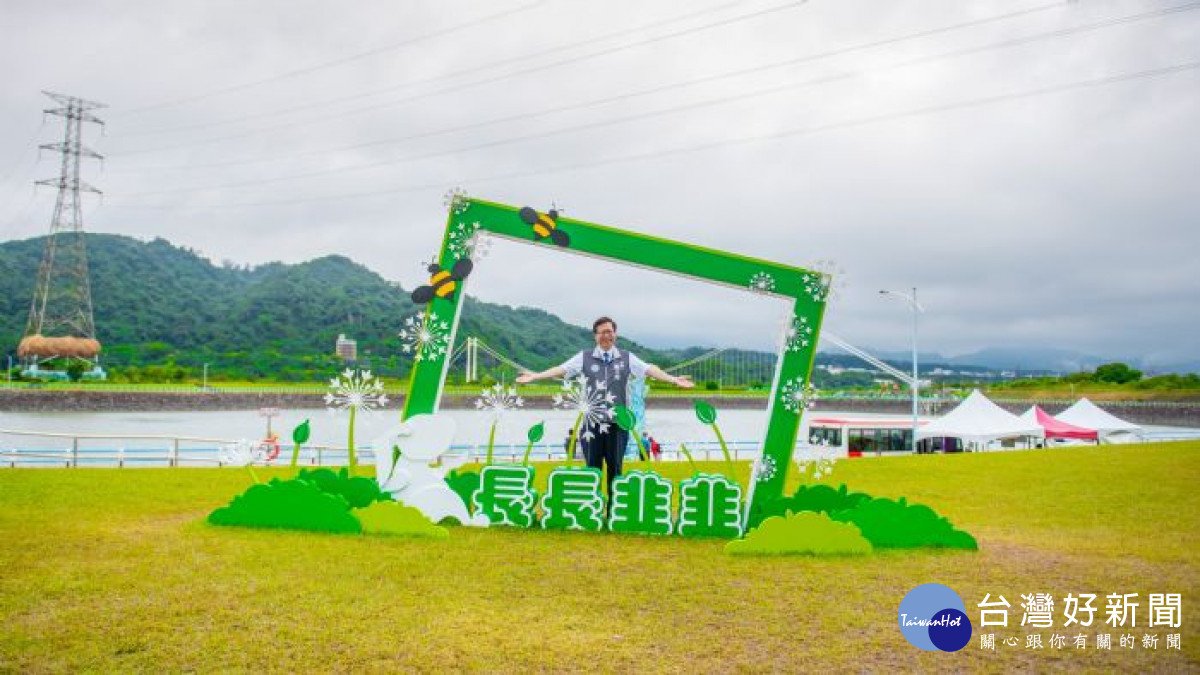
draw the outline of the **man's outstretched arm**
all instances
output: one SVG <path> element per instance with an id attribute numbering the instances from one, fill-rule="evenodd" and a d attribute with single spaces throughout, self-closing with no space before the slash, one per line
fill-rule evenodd
<path id="1" fill-rule="evenodd" d="M 517 376 L 515 381 L 520 384 L 527 384 L 539 380 L 553 378 L 562 378 L 566 373 L 566 369 L 561 366 L 557 366 L 538 373 L 527 372 Z"/>
<path id="2" fill-rule="evenodd" d="M 682 388 L 692 388 L 694 385 L 688 376 L 681 376 L 677 377 L 669 374 L 662 370 L 657 366 L 651 365 L 646 369 L 646 375 L 653 379 L 673 384 Z"/>

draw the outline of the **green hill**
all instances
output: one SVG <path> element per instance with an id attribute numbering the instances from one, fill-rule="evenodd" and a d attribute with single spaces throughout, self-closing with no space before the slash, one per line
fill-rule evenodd
<path id="1" fill-rule="evenodd" d="M 340 332 L 357 340 L 360 359 L 378 373 L 396 378 L 408 375 L 412 357 L 402 354 L 398 333 L 405 318 L 417 312 L 406 290 L 343 256 L 328 256 L 298 264 L 269 263 L 254 268 L 214 264 L 194 251 L 160 239 L 145 242 L 119 235 L 87 234 L 97 336 L 104 345 L 101 361 L 117 381 L 156 381 L 199 377 L 203 363 L 211 363 L 213 379 L 321 381 L 344 365 L 332 352 Z M 590 327 L 572 326 L 544 310 L 484 303 L 467 297 L 457 336 L 476 336 L 505 356 L 536 370 L 552 366 L 591 341 Z M 13 355 L 24 332 L 45 237 L 0 243 L 0 353 Z M 704 369 L 701 380 L 762 385 L 772 381 L 774 366 L 769 354 L 730 349 Z M 621 344 L 664 368 L 709 351 L 700 347 L 653 350 L 622 338 Z M 817 385 L 871 385 L 873 375 L 861 372 L 832 376 L 817 370 Z M 854 357 L 822 353 L 819 363 L 857 365 Z"/>
<path id="2" fill-rule="evenodd" d="M 272 263 L 252 268 L 213 264 L 193 251 L 159 239 L 147 242 L 116 235 L 88 234 L 87 241 L 98 337 L 104 345 L 102 363 L 119 375 L 162 366 L 168 375 L 180 367 L 193 374 L 204 363 L 220 364 L 219 375 L 230 378 L 305 380 L 325 378 L 342 364 L 332 353 L 339 332 L 357 339 L 360 357 L 369 360 L 376 371 L 395 376 L 407 375 L 410 365 L 397 336 L 402 320 L 416 311 L 407 291 L 343 256 L 328 256 L 296 265 Z M 547 367 L 591 340 L 589 329 L 567 324 L 543 310 L 494 305 L 467 298 L 458 336 L 476 335 L 503 354 L 533 368 Z M 45 237 L 0 243 L 0 343 L 4 352 L 13 355 L 24 330 Z M 665 357 L 628 342 L 648 355 Z"/>

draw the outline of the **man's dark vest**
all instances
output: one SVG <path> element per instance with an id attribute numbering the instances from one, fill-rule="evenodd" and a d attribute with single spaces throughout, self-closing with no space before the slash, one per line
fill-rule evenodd
<path id="1" fill-rule="evenodd" d="M 630 373 L 627 351 L 621 350 L 611 363 L 606 364 L 602 357 L 595 357 L 592 350 L 583 350 L 582 373 L 586 378 L 589 389 L 594 390 L 602 382 L 606 382 L 606 390 L 614 396 L 615 405 L 628 406 L 628 385 Z"/>

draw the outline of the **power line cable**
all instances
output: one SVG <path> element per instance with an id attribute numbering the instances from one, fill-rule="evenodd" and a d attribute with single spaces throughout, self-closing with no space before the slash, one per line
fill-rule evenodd
<path id="1" fill-rule="evenodd" d="M 282 80 L 289 79 L 332 68 L 408 47 L 527 11 L 544 4 L 546 0 L 539 0 L 535 2 L 492 14 L 428 33 L 412 37 L 402 41 L 311 66 L 290 71 L 268 77 L 220 88 L 203 93 L 157 103 L 130 108 L 109 117 L 127 117 L 151 111 L 180 105 L 239 91 Z"/>
<path id="2" fill-rule="evenodd" d="M 0 181 L 0 185 L 8 184 L 10 180 L 27 161 L 31 154 L 38 149 L 40 132 L 44 124 L 44 120 L 29 136 L 29 140 L 24 144 L 23 149 L 18 155 L 16 161 Z M 5 199 L 0 202 L 0 213 L 4 210 L 18 190 L 17 185 L 27 182 L 25 178 L 11 183 L 11 189 Z M 35 159 L 25 170 L 22 175 L 31 178 L 39 160 Z"/>
<path id="3" fill-rule="evenodd" d="M 907 110 L 787 130 L 765 134 L 642 153 L 631 154 L 596 160 L 551 166 L 480 177 L 464 181 L 451 181 L 460 184 L 487 183 L 574 170 L 645 161 L 767 141 L 792 138 L 880 123 L 986 106 L 1011 101 L 1034 98 L 1064 92 L 1092 88 L 1200 69 L 1200 60 L 1170 66 L 1072 82 L 1029 90 L 920 107 Z M 288 205 L 345 200 L 406 193 L 435 189 L 445 189 L 446 180 L 433 183 L 394 187 L 388 189 L 331 195 L 219 204 L 206 204 L 198 206 L 205 209 Z M 122 202 L 120 207 L 174 210 L 179 208 L 178 204 L 166 205 L 150 205 Z"/>
<path id="4" fill-rule="evenodd" d="M 185 165 L 174 167 L 154 167 L 151 171 L 184 170 L 226 167 L 269 162 L 399 143 L 479 128 L 501 123 L 529 119 L 602 105 L 771 70 L 789 67 L 859 51 L 897 44 L 906 41 L 1023 16 L 1029 13 L 1062 6 L 1060 1 L 1048 5 L 940 27 L 871 42 L 857 44 L 833 50 L 667 84 L 588 101 L 554 107 L 542 107 L 536 110 L 498 118 L 387 139 L 331 148 L 306 151 L 276 158 L 235 160 L 224 162 Z M 148 169 L 131 169 L 114 173 L 139 173 Z M 1027 40 L 1042 39 L 1043 36 L 1033 36 Z M 1159 15 L 1166 12 L 1160 11 L 1147 14 Z M 186 145 L 170 147 L 171 150 L 186 146 Z M 258 133 L 249 133 L 245 136 L 254 136 Z M 143 153 L 135 151 L 124 155 Z M 1091 27 L 1104 27 L 1094 23 Z"/>
<path id="5" fill-rule="evenodd" d="M 387 159 L 358 165 L 344 166 L 195 187 L 183 187 L 127 193 L 131 197 L 161 194 L 172 194 L 247 187 L 349 172 L 370 170 L 399 164 L 454 155 L 611 126 L 724 104 L 744 102 L 749 99 L 771 95 L 800 88 L 856 78 L 868 74 L 1022 45 L 1040 40 L 1073 36 L 1083 32 L 1127 24 L 1135 20 L 1142 20 L 1188 10 L 1200 9 L 1200 1 L 1186 5 L 1101 21 L 1089 24 L 1006 40 L 987 45 L 956 50 L 950 52 L 913 59 L 884 67 L 837 74 L 699 101 L 666 108 L 550 130 L 494 140 L 446 150 L 441 150 L 405 157 Z"/>
<path id="6" fill-rule="evenodd" d="M 412 102 L 510 79 L 608 55 L 712 29 L 759 18 L 771 14 L 795 8 L 808 0 L 790 0 L 782 4 L 653 37 L 587 54 L 570 57 L 556 61 L 473 81 L 451 85 L 405 98 L 372 105 L 315 118 L 303 122 L 293 121 L 278 126 L 292 126 L 336 119 Z M 411 85 L 403 84 L 377 90 L 371 93 L 333 99 L 301 105 L 293 105 L 278 109 L 208 123 L 125 134 L 126 138 L 173 133 L 217 126 L 311 109 L 345 102 L 359 98 L 369 97 Z M 189 144 L 181 144 L 173 147 L 188 147 Z M 246 136 L 240 134 L 229 138 Z M 258 130 L 252 135 L 256 135 L 263 130 Z"/>

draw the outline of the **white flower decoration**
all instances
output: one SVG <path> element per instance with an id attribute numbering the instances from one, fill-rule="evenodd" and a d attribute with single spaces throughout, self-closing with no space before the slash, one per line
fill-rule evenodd
<path id="1" fill-rule="evenodd" d="M 797 452 L 796 461 L 803 476 L 811 466 L 814 480 L 818 480 L 830 475 L 835 467 L 835 463 L 837 459 L 837 448 L 831 447 L 826 440 L 813 437 L 808 444 L 801 446 Z"/>
<path id="2" fill-rule="evenodd" d="M 456 187 L 446 192 L 444 199 L 442 204 L 455 215 L 460 215 L 466 211 L 470 206 L 467 193 L 461 188 Z"/>
<path id="3" fill-rule="evenodd" d="M 777 469 L 775 460 L 770 457 L 761 457 L 756 460 L 752 469 L 752 474 L 755 480 L 759 482 L 765 482 L 771 480 L 776 475 Z"/>
<path id="4" fill-rule="evenodd" d="M 573 379 L 564 379 L 561 392 L 554 395 L 553 403 L 555 407 L 571 410 L 584 416 L 580 438 L 591 440 L 595 436 L 593 429 L 601 434 L 608 431 L 612 417 L 612 409 L 615 403 L 615 396 L 607 390 L 606 382 L 600 381 L 595 388 L 588 386 L 586 377 L 581 375 Z"/>
<path id="5" fill-rule="evenodd" d="M 340 375 L 330 380 L 330 387 L 334 390 L 326 394 L 324 399 L 327 407 L 337 410 L 357 409 L 370 410 L 386 406 L 387 400 L 382 381 L 372 376 L 370 371 L 358 371 L 347 369 Z"/>
<path id="6" fill-rule="evenodd" d="M 837 300 L 847 284 L 846 279 L 846 270 L 834 261 L 825 259 L 818 259 L 804 266 L 820 276 L 822 280 L 813 280 L 805 285 L 805 290 L 816 300 Z"/>
<path id="7" fill-rule="evenodd" d="M 803 378 L 797 377 L 784 383 L 780 391 L 779 400 L 786 409 L 793 413 L 799 413 L 803 410 L 812 408 L 818 398 L 816 389 L 806 383 Z"/>
<path id="8" fill-rule="evenodd" d="M 406 319 L 399 334 L 402 351 L 407 354 L 412 352 L 416 361 L 432 358 L 445 354 L 449 346 L 450 340 L 450 327 L 448 322 L 439 320 L 436 314 L 431 312 L 427 315 L 417 314 Z"/>
<path id="9" fill-rule="evenodd" d="M 768 273 L 764 271 L 760 271 L 751 276 L 749 282 L 750 289 L 757 292 L 771 292 L 775 290 L 776 284 L 775 279 Z"/>
<path id="10" fill-rule="evenodd" d="M 803 316 L 784 317 L 782 328 L 782 346 L 785 351 L 799 351 L 811 345 L 814 330 L 807 317 Z"/>
<path id="11" fill-rule="evenodd" d="M 467 222 L 460 222 L 451 229 L 448 241 L 448 251 L 455 260 L 468 258 L 476 262 L 486 256 L 490 250 L 492 239 L 480 230 L 480 221 Z"/>
<path id="12" fill-rule="evenodd" d="M 266 457 L 266 449 L 264 445 L 250 442 L 244 439 L 234 443 L 223 445 L 218 452 L 218 462 L 233 466 L 247 466 L 256 462 L 264 461 Z"/>
<path id="13" fill-rule="evenodd" d="M 821 272 L 813 272 L 803 276 L 803 286 L 806 293 L 814 300 L 818 302 L 823 302 L 827 300 L 830 294 L 831 290 L 832 279 L 831 275 Z"/>
<path id="14" fill-rule="evenodd" d="M 476 409 L 490 413 L 492 419 L 497 420 L 507 411 L 523 407 L 524 403 L 523 398 L 517 395 L 516 387 L 506 387 L 498 382 L 492 387 L 482 390 L 481 398 L 476 399 L 475 404 Z"/>

